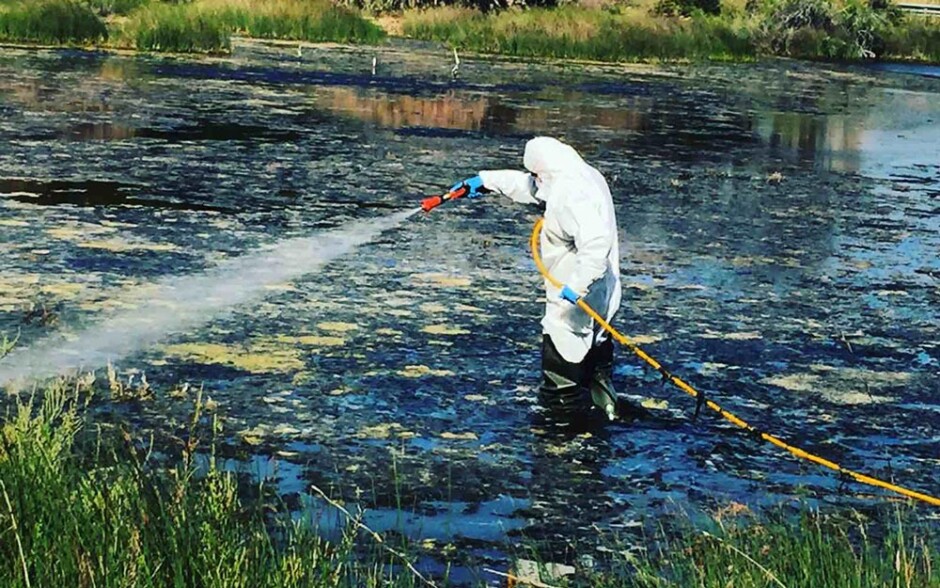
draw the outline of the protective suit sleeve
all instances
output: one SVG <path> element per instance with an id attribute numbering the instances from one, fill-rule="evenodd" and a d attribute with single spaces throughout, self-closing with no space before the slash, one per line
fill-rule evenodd
<path id="1" fill-rule="evenodd" d="M 538 204 L 539 200 L 535 196 L 537 189 L 533 178 L 530 173 L 514 170 L 485 170 L 478 173 L 486 189 L 497 192 L 517 202 L 525 204 Z"/>
<path id="2" fill-rule="evenodd" d="M 592 283 L 604 276 L 609 264 L 608 258 L 614 239 L 611 228 L 611 219 L 601 203 L 582 202 L 575 205 L 566 205 L 566 220 L 563 224 L 574 240 L 576 251 L 574 269 L 566 284 L 579 295 L 584 297 Z"/>

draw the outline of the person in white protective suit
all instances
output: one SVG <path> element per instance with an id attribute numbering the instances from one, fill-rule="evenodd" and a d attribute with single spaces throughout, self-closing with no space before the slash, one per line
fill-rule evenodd
<path id="1" fill-rule="evenodd" d="M 546 280 L 546 308 L 543 320 L 542 365 L 542 397 L 549 407 L 576 410 L 587 402 L 582 389 L 588 388 L 594 404 L 613 420 L 617 414 L 617 397 L 612 385 L 613 344 L 607 333 L 575 304 L 581 297 L 610 323 L 618 310 L 621 302 L 618 229 L 610 190 L 602 174 L 584 161 L 574 148 L 553 138 L 538 137 L 526 142 L 523 165 L 530 173 L 513 170 L 480 171 L 478 176 L 459 182 L 451 190 L 465 188 L 471 198 L 486 192 L 500 193 L 519 203 L 545 204 L 544 224 L 540 239 L 543 260 L 550 273 L 565 285 L 560 290 Z"/>

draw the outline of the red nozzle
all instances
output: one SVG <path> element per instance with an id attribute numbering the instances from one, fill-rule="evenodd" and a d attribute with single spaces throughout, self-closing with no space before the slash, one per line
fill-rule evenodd
<path id="1" fill-rule="evenodd" d="M 429 212 L 433 209 L 447 201 L 459 198 L 467 194 L 467 187 L 462 186 L 456 190 L 452 191 L 440 196 L 434 196 L 426 198 L 421 201 L 421 207 L 425 212 Z"/>
<path id="2" fill-rule="evenodd" d="M 444 198 L 441 196 L 434 196 L 423 199 L 421 202 L 421 207 L 425 212 L 429 212 L 444 202 Z"/>

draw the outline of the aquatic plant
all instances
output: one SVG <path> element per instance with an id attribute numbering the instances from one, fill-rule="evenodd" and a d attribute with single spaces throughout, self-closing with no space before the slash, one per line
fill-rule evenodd
<path id="1" fill-rule="evenodd" d="M 8 335 L 4 333 L 0 342 L 0 359 L 2 359 L 12 351 L 16 344 L 18 337 L 11 340 Z"/>
<path id="2" fill-rule="evenodd" d="M 52 44 L 76 44 L 99 41 L 108 37 L 108 31 L 104 23 L 88 6 L 72 0 L 41 0 L 37 1 L 0 2 L 0 40 Z"/>

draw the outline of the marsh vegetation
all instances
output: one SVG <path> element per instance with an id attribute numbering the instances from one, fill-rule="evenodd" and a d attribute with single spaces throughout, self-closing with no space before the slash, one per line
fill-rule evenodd
<path id="1" fill-rule="evenodd" d="M 416 39 L 438 41 L 460 50 L 528 57 L 568 58 L 610 61 L 698 59 L 746 60 L 771 55 L 830 60 L 883 59 L 940 61 L 940 25 L 931 17 L 906 15 L 888 3 L 872 4 L 864 0 L 734 0 L 704 2 L 700 0 L 647 0 L 587 6 L 575 4 L 490 7 L 489 5 L 353 2 L 333 3 L 328 0 L 201 0 L 181 1 L 155 0 L 0 0 L 0 41 L 84 45 L 176 52 L 228 52 L 233 34 L 264 39 L 375 44 L 386 38 L 388 33 L 365 14 L 388 15 L 378 22 L 395 23 L 394 30 Z"/>
<path id="2" fill-rule="evenodd" d="M 291 508 L 263 481 L 220 467 L 213 442 L 221 426 L 198 391 L 191 400 L 191 419 L 183 435 L 145 435 L 116 423 L 99 424 L 89 417 L 89 405 L 98 402 L 119 403 L 146 398 L 125 388 L 110 369 L 108 378 L 97 386 L 93 377 L 57 380 L 12 404 L 0 425 L 0 581 L 6 587 L 69 585 L 246 587 L 265 586 L 418 586 L 450 584 L 447 568 L 462 557 L 449 546 L 409 541 L 403 528 L 382 537 L 363 523 L 363 511 L 320 494 L 321 500 Z M 561 586 L 579 586 L 652 588 L 665 585 L 726 586 L 730 577 L 736 587 L 755 588 L 773 585 L 801 588 L 919 588 L 940 583 L 938 539 L 916 520 L 916 513 L 903 506 L 869 512 L 827 513 L 796 505 L 769 516 L 756 517 L 743 505 L 732 503 L 704 517 L 697 516 L 678 528 L 650 526 L 650 535 L 603 533 L 598 537 L 599 553 L 577 566 L 559 566 L 541 555 L 538 542 L 520 538 L 516 563 L 507 562 L 502 573 Z M 477 568 L 478 579 L 460 583 L 482 585 L 499 577 Z M 328 529 L 317 526 L 325 520 L 336 521 Z"/>

